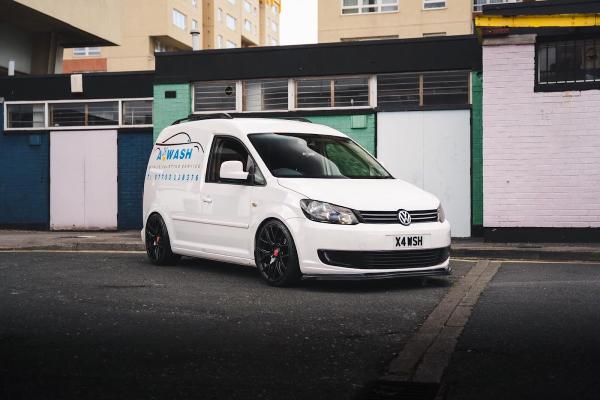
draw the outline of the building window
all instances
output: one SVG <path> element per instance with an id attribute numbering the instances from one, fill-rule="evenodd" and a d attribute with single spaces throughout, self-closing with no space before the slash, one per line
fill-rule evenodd
<path id="1" fill-rule="evenodd" d="M 131 101 L 122 101 L 122 125 L 152 125 L 152 116 L 153 100 L 133 100 Z"/>
<path id="2" fill-rule="evenodd" d="M 469 101 L 469 71 L 441 71 L 439 72 L 383 74 L 377 76 L 377 106 L 383 109 L 389 108 L 398 109 L 415 108 L 423 106 L 452 105 L 467 105 Z"/>
<path id="3" fill-rule="evenodd" d="M 274 4 L 271 6 L 271 10 L 273 14 L 278 15 L 279 11 L 279 10 L 276 4 Z"/>
<path id="4" fill-rule="evenodd" d="M 53 103 L 49 104 L 49 127 L 98 126 L 117 126 L 119 123 L 119 110 L 117 101 L 108 101 L 106 102 L 65 103 Z"/>
<path id="5" fill-rule="evenodd" d="M 45 106 L 43 103 L 35 104 L 7 104 L 6 109 L 6 118 L 7 128 L 45 128 Z"/>
<path id="6" fill-rule="evenodd" d="M 350 77 L 348 78 L 309 78 L 296 80 L 297 96 L 297 108 L 324 108 L 369 106 L 369 86 L 367 77 Z"/>
<path id="7" fill-rule="evenodd" d="M 284 110 L 288 109 L 288 79 L 274 79 L 270 80 L 267 79 L 263 80 L 252 80 L 243 82 L 243 111 L 261 111 Z"/>
<path id="8" fill-rule="evenodd" d="M 473 7 L 474 12 L 481 12 L 484 5 L 491 4 L 515 3 L 517 3 L 523 1 L 521 0 L 474 0 Z"/>
<path id="9" fill-rule="evenodd" d="M 252 32 L 252 23 L 247 19 L 245 19 L 244 24 L 244 29 L 249 32 Z"/>
<path id="10" fill-rule="evenodd" d="M 274 32 L 277 32 L 278 30 L 278 25 L 275 21 L 271 20 L 270 22 L 271 26 L 271 30 Z"/>
<path id="11" fill-rule="evenodd" d="M 238 48 L 237 47 L 236 43 L 233 42 L 229 40 L 227 40 L 226 43 L 226 48 L 230 49 L 234 48 Z"/>
<path id="12" fill-rule="evenodd" d="M 575 86 L 582 83 L 588 86 L 590 82 L 600 82 L 600 38 L 591 38 L 589 39 L 567 40 L 543 42 L 539 42 L 536 46 L 537 66 L 536 83 L 541 86 L 551 87 L 556 85 L 575 84 Z"/>
<path id="13" fill-rule="evenodd" d="M 165 44 L 159 40 L 155 38 L 154 43 L 154 52 L 166 52 L 167 50 L 167 48 Z"/>
<path id="14" fill-rule="evenodd" d="M 192 6 L 195 8 L 197 8 L 198 4 L 198 0 L 192 0 L 191 3 L 192 1 Z"/>
<path id="15" fill-rule="evenodd" d="M 223 10 L 220 8 L 218 8 L 217 13 L 217 20 L 218 22 L 222 22 L 223 18 Z"/>
<path id="16" fill-rule="evenodd" d="M 235 5 L 236 4 L 236 0 L 228 0 L 229 3 L 233 5 Z"/>
<path id="17" fill-rule="evenodd" d="M 186 28 L 186 16 L 182 13 L 175 9 L 173 9 L 172 12 L 172 21 L 173 25 L 183 30 L 187 29 Z"/>
<path id="18" fill-rule="evenodd" d="M 226 20 L 226 26 L 231 30 L 235 31 L 236 29 L 236 25 L 237 23 L 236 18 L 228 14 L 227 13 Z"/>
<path id="19" fill-rule="evenodd" d="M 244 9 L 247 13 L 251 13 L 252 11 L 252 7 L 251 3 L 246 0 L 244 0 Z"/>
<path id="20" fill-rule="evenodd" d="M 436 9 L 445 8 L 446 6 L 446 1 L 444 0 L 423 0 L 423 9 L 425 10 Z"/>
<path id="21" fill-rule="evenodd" d="M 194 19 L 192 19 L 192 28 L 191 26 L 192 30 L 193 30 L 197 31 L 199 28 L 198 21 Z"/>
<path id="22" fill-rule="evenodd" d="M 236 81 L 214 81 L 212 82 L 198 82 L 194 84 L 194 112 L 200 112 L 229 111 L 236 111 Z"/>
<path id="23" fill-rule="evenodd" d="M 223 36 L 219 34 L 217 37 L 217 48 L 223 48 Z"/>
<path id="24" fill-rule="evenodd" d="M 99 56 L 101 52 L 100 47 L 85 47 L 81 48 L 74 48 L 73 51 L 73 55 L 76 56 Z"/>
<path id="25" fill-rule="evenodd" d="M 342 0 L 342 14 L 355 14 L 372 13 L 395 12 L 399 11 L 399 0 Z"/>

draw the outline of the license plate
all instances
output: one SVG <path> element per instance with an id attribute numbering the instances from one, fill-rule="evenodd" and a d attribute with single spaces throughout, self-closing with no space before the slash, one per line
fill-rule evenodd
<path id="1" fill-rule="evenodd" d="M 400 235 L 396 236 L 392 236 L 393 248 L 421 248 L 425 245 L 426 235 Z"/>

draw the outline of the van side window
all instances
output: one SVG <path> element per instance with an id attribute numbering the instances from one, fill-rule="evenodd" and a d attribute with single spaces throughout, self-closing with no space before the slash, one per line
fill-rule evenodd
<path id="1" fill-rule="evenodd" d="M 220 179 L 219 174 L 221 166 L 225 161 L 241 161 L 246 172 L 253 170 L 255 171 L 255 183 L 261 185 L 266 183 L 264 178 L 253 159 L 245 148 L 242 143 L 235 139 L 224 137 L 217 137 L 212 145 L 207 172 L 206 182 L 227 182 Z"/>

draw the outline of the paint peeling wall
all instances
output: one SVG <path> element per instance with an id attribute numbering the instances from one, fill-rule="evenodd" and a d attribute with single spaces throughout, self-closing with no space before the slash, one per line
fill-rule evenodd
<path id="1" fill-rule="evenodd" d="M 600 90 L 534 93 L 534 44 L 516 45 L 483 46 L 483 126 L 484 130 L 483 147 L 484 227 L 600 227 Z"/>

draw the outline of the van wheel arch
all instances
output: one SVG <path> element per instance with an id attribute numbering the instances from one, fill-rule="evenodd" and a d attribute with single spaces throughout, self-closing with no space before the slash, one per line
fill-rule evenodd
<path id="1" fill-rule="evenodd" d="M 299 267 L 299 261 L 294 239 L 290 230 L 284 222 L 275 217 L 270 217 L 261 222 L 257 228 L 255 233 L 253 253 L 257 269 L 264 280 L 271 286 L 290 286 L 296 284 L 300 281 L 302 274 Z M 262 236 L 262 243 L 260 249 L 258 241 Z"/>

